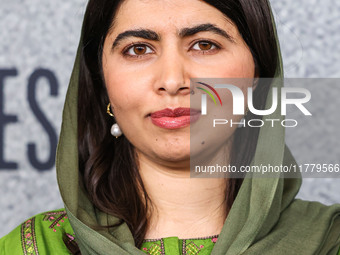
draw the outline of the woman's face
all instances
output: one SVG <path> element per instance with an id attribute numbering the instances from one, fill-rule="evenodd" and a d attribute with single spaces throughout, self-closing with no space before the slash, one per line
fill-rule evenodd
<path id="1" fill-rule="evenodd" d="M 116 120 L 127 139 L 134 145 L 139 156 L 143 156 L 153 161 L 165 165 L 172 166 L 189 163 L 190 158 L 190 124 L 187 116 L 172 118 L 171 114 L 185 115 L 190 105 L 190 78 L 202 78 L 254 77 L 254 62 L 250 51 L 238 31 L 237 27 L 231 22 L 217 9 L 202 1 L 196 0 L 127 0 L 122 3 L 115 16 L 114 25 L 105 39 L 102 58 L 104 76 L 110 101 Z M 224 102 L 229 109 L 227 115 L 231 115 L 231 98 L 229 93 Z M 214 138 L 214 134 L 210 134 L 209 141 L 221 141 L 220 134 Z M 225 134 L 226 140 L 231 136 L 235 128 L 228 129 Z M 202 92 L 194 89 L 194 94 Z M 242 91 L 246 91 L 246 87 L 242 87 Z"/>

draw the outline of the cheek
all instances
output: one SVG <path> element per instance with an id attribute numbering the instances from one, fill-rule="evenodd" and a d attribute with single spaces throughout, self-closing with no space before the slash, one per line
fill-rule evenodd
<path id="1" fill-rule="evenodd" d="M 251 53 L 248 48 L 242 46 L 238 46 L 230 50 L 217 58 L 211 63 L 205 66 L 205 73 L 211 77 L 222 78 L 253 78 L 255 74 L 255 66 L 253 58 Z"/>
<path id="2" fill-rule="evenodd" d="M 124 73 L 124 68 L 118 65 L 112 66 L 108 65 L 104 70 L 104 74 L 106 86 L 110 100 L 116 114 L 117 118 L 119 118 L 119 115 L 128 113 L 132 109 L 136 109 L 138 106 L 143 104 L 143 91 L 145 91 L 145 84 L 147 84 L 147 81 L 145 77 L 137 76 L 130 73 Z M 138 79 L 135 78 L 138 77 Z"/>
<path id="3" fill-rule="evenodd" d="M 248 51 L 240 50 L 240 52 L 233 52 L 230 59 L 226 65 L 226 67 L 224 70 L 224 74 L 223 72 L 224 77 L 239 78 L 253 78 L 255 73 L 255 67 L 253 58 L 250 52 Z"/>

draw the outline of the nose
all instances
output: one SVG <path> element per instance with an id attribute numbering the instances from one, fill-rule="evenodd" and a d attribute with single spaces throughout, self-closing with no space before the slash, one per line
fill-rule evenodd
<path id="1" fill-rule="evenodd" d="M 157 93 L 162 94 L 166 93 L 170 95 L 186 95 L 190 93 L 190 79 L 188 74 L 186 70 L 186 66 L 184 58 L 180 53 L 176 51 L 173 47 L 172 50 L 168 49 L 168 51 L 163 54 L 159 60 L 158 66 L 159 74 L 159 78 L 156 84 Z"/>

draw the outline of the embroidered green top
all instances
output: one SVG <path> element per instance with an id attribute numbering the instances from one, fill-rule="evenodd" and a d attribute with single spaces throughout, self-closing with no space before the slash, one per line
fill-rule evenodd
<path id="1" fill-rule="evenodd" d="M 39 214 L 25 221 L 6 236 L 0 239 L 0 255 L 16 255 L 23 254 L 27 255 L 50 254 L 71 254 L 64 243 L 63 239 L 66 235 L 68 243 L 74 241 L 75 237 L 67 216 L 65 210 L 61 209 L 60 210 L 52 211 Z"/>
<path id="2" fill-rule="evenodd" d="M 50 254 L 56 254 L 60 255 L 67 254 L 71 254 L 64 242 L 76 242 L 74 233 L 64 209 L 60 209 L 39 214 L 27 220 L 7 235 L 0 239 L 0 255 L 16 255 L 23 254 L 27 255 Z M 218 239 L 218 235 L 201 238 L 185 239 L 179 239 L 176 237 L 170 237 L 158 239 L 146 239 L 143 243 L 141 249 L 144 253 L 152 255 L 164 255 L 162 254 L 178 255 L 182 254 L 189 255 L 197 254 L 204 255 L 209 255 Z"/>
<path id="3" fill-rule="evenodd" d="M 20 255 L 59 254 L 57 255 L 71 254 L 64 242 L 76 242 L 75 235 L 69 221 L 65 209 L 60 209 L 53 211 L 45 212 L 37 215 L 27 220 L 20 225 L 7 235 L 0 239 L 0 255 Z M 151 255 L 192 255 L 196 254 L 203 255 L 210 255 L 214 246 L 218 239 L 218 235 L 201 238 L 185 239 L 179 239 L 176 237 L 170 237 L 158 239 L 145 239 L 140 249 L 145 253 Z M 337 254 L 340 255 L 340 248 Z"/>
<path id="4" fill-rule="evenodd" d="M 146 239 L 143 243 L 141 249 L 143 251 L 147 254 L 156 255 L 171 254 L 193 255 L 199 254 L 202 255 L 207 255 L 211 254 L 213 248 L 215 243 L 217 242 L 218 236 L 212 236 L 200 238 L 186 239 L 180 239 L 177 237 L 170 237 L 158 239 Z"/>

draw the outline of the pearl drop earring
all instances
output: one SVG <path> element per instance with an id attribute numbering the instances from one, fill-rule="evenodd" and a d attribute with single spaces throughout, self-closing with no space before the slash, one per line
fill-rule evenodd
<path id="1" fill-rule="evenodd" d="M 111 130 L 111 134 L 115 137 L 117 138 L 122 135 L 122 132 L 118 124 L 116 123 L 112 125 Z"/>
<path id="2" fill-rule="evenodd" d="M 122 132 L 118 124 L 116 123 L 114 123 L 111 128 L 111 133 L 115 138 L 116 136 L 116 139 L 123 134 L 122 133 Z M 115 114 L 111 113 L 110 104 L 110 102 L 107 106 L 107 114 L 108 114 L 113 117 L 115 116 L 113 115 Z"/>

